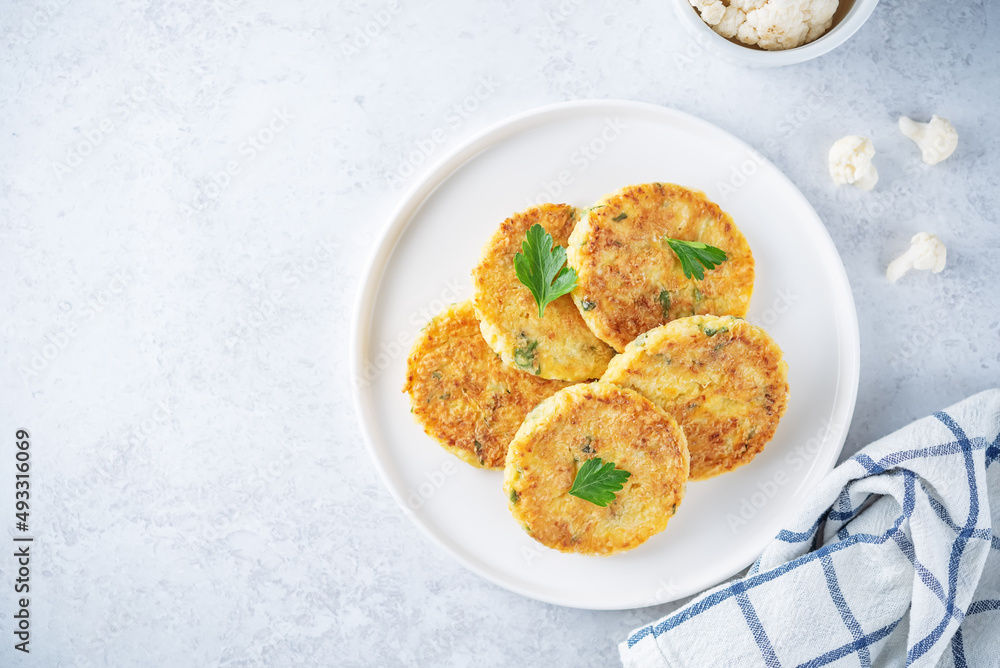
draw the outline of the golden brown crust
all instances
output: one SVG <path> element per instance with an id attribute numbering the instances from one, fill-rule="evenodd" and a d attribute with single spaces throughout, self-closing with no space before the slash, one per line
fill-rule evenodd
<path id="1" fill-rule="evenodd" d="M 567 387 L 546 400 L 530 413 L 509 446 L 503 484 L 512 515 L 531 536 L 545 545 L 564 552 L 606 555 L 636 547 L 665 528 L 684 494 L 690 461 L 684 435 L 674 419 L 636 392 L 598 382 Z M 569 493 L 581 464 L 594 456 L 632 473 L 615 500 L 603 508 Z"/>
<path id="2" fill-rule="evenodd" d="M 542 379 L 505 365 L 486 344 L 481 335 L 471 302 L 467 301 L 450 307 L 433 319 L 416 339 L 407 362 L 407 378 L 403 390 L 410 395 L 413 414 L 426 432 L 452 453 L 474 466 L 488 468 L 503 468 L 508 445 L 527 413 L 541 401 L 570 383 Z"/>
<path id="3" fill-rule="evenodd" d="M 677 318 L 697 314 L 746 315 L 754 280 L 754 261 L 748 243 L 731 218 L 701 192 L 672 184 L 654 183 L 629 186 L 604 198 L 585 214 L 572 233 L 567 250 L 570 265 L 578 272 L 578 284 L 572 295 L 586 322 L 595 334 L 621 352 L 629 342 L 643 332 Z M 689 241 L 701 241 L 727 252 L 728 259 L 716 268 L 705 272 L 704 280 L 687 279 L 675 254 L 665 241 L 666 237 Z"/>
<path id="4" fill-rule="evenodd" d="M 695 316 L 676 320 L 641 335 L 613 360 L 601 380 L 638 391 L 677 419 L 686 436 L 691 455 L 690 478 L 694 480 L 709 478 L 731 470 L 752 460 L 773 437 L 788 402 L 787 365 L 778 346 L 764 330 L 736 317 Z"/>
<path id="5" fill-rule="evenodd" d="M 598 378 L 615 352 L 590 331 L 570 297 L 565 295 L 547 304 L 542 319 L 538 317 L 536 302 L 530 291 L 517 278 L 513 262 L 530 227 L 539 223 L 553 238 L 554 244 L 565 247 L 578 217 L 577 209 L 565 204 L 544 204 L 514 215 L 503 222 L 485 247 L 480 262 L 473 271 L 474 301 L 483 336 L 491 348 L 508 364 L 545 378 L 577 381 Z"/>

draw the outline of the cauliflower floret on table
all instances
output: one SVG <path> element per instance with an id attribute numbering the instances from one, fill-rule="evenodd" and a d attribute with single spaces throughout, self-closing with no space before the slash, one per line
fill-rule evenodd
<path id="1" fill-rule="evenodd" d="M 829 171 L 834 182 L 838 184 L 853 184 L 865 191 L 872 190 L 878 179 L 877 170 L 872 161 L 875 154 L 875 150 L 870 139 L 854 135 L 848 135 L 834 143 L 829 152 Z"/>
<path id="2" fill-rule="evenodd" d="M 911 247 L 888 265 L 886 275 L 891 282 L 895 282 L 911 269 L 924 270 L 930 270 L 934 273 L 940 273 L 946 266 L 946 249 L 943 243 L 935 236 L 924 232 L 920 232 L 911 238 Z"/>
<path id="3" fill-rule="evenodd" d="M 718 33 L 727 38 L 738 37 L 740 42 L 769 50 L 780 50 L 794 48 L 817 39 L 831 27 L 834 14 L 839 6 L 839 0 L 690 0 L 691 4 L 700 12 L 702 19 Z"/>
<path id="4" fill-rule="evenodd" d="M 957 147 L 958 141 L 958 135 L 953 125 L 946 119 L 933 115 L 931 121 L 927 123 L 921 123 L 904 116 L 899 118 L 898 125 L 902 134 L 916 143 L 922 154 L 922 160 L 929 165 L 934 165 L 950 157 Z"/>

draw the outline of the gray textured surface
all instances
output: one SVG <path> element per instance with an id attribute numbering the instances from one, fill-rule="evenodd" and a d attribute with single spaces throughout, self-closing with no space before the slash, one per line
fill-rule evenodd
<path id="1" fill-rule="evenodd" d="M 592 613 L 541 604 L 497 588 L 461 568 L 413 527 L 385 491 L 360 440 L 346 379 L 348 321 L 363 264 L 387 215 L 413 177 L 405 156 L 434 140 L 432 160 L 488 124 L 540 104 L 589 97 L 628 98 L 672 106 L 709 120 L 760 149 L 793 179 L 826 222 L 850 275 L 861 323 L 863 362 L 858 407 L 844 455 L 918 417 L 1000 382 L 999 177 L 1000 4 L 883 0 L 866 26 L 842 48 L 814 62 L 775 71 L 749 71 L 717 62 L 675 25 L 670 2 L 528 2 L 268 3 L 253 1 L 82 4 L 57 1 L 5 6 L 0 13 L 0 293 L 0 433 L 0 516 L 13 533 L 13 432 L 26 427 L 33 435 L 32 654 L 12 651 L 12 557 L 0 556 L 0 664 L 54 666 L 308 665 L 605 666 L 617 663 L 616 644 L 629 630 L 675 607 Z M 824 157 L 831 142 L 849 132 L 873 137 L 881 179 L 872 194 L 831 185 Z M 956 154 L 928 169 L 894 126 L 899 113 L 926 119 L 932 112 L 951 119 L 962 137 Z M 948 246 L 948 268 L 940 275 L 914 274 L 890 286 L 883 268 L 917 230 L 937 233 Z M 493 88 L 465 118 L 448 110 L 476 91 L 484 76 Z M 356 31 L 381 18 L 386 27 L 351 54 Z"/>

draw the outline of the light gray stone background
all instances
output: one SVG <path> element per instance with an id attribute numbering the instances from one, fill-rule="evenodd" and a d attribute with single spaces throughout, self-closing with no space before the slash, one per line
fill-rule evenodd
<path id="1" fill-rule="evenodd" d="M 632 629 L 676 607 L 593 613 L 547 605 L 507 592 L 466 571 L 413 527 L 384 488 L 362 442 L 350 396 L 347 344 L 349 321 L 364 264 L 401 193 L 436 159 L 491 123 L 540 105 L 584 98 L 624 98 L 671 106 L 713 122 L 764 152 L 806 195 L 828 227 L 849 273 L 861 324 L 862 368 L 857 410 L 843 456 L 919 417 L 1000 382 L 1000 237 L 996 212 L 1000 207 L 1000 3 L 884 0 L 854 39 L 821 59 L 779 70 L 750 70 L 720 62 L 682 31 L 667 0 L 420 2 L 210 0 L 206 2 L 8 2 L 0 9 L 0 526 L 14 535 L 14 430 L 31 432 L 31 654 L 14 652 L 14 544 L 0 545 L 0 664 L 51 666 L 616 666 L 616 645 Z M 828 146 L 849 132 L 873 138 L 881 179 L 872 193 L 832 185 L 825 168 Z M 962 139 L 953 158 L 929 169 L 894 124 L 901 113 L 926 120 L 933 112 L 952 120 Z M 909 275 L 894 286 L 885 281 L 884 268 L 918 230 L 938 234 L 949 250 L 944 273 Z"/>

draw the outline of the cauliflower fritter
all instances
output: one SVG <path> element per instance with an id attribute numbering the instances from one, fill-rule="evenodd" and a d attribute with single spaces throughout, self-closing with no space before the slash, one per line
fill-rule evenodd
<path id="1" fill-rule="evenodd" d="M 474 303 L 482 334 L 488 344 L 507 364 L 545 378 L 572 381 L 581 381 L 600 377 L 615 352 L 590 331 L 569 295 L 562 296 L 547 305 L 543 317 L 539 318 L 536 303 L 529 289 L 519 281 L 514 268 L 514 257 L 521 249 L 527 231 L 537 222 L 553 237 L 553 244 L 565 247 L 578 218 L 578 211 L 569 205 L 544 204 L 514 215 L 503 222 L 485 247 L 480 261 L 473 271 Z"/>
<path id="2" fill-rule="evenodd" d="M 632 389 L 642 394 L 677 420 L 685 434 L 691 455 L 691 480 L 706 479 L 731 470 L 752 460 L 773 437 L 788 402 L 787 365 L 778 346 L 764 330 L 736 317 L 696 316 L 676 320 L 641 335 L 613 360 L 601 381 Z"/>
<path id="3" fill-rule="evenodd" d="M 528 415 L 509 447 L 503 485 L 513 517 L 535 540 L 556 550 L 593 555 L 607 555 L 636 547 L 664 529 L 684 496 L 690 460 L 685 438 L 675 420 L 638 393 L 597 381 L 565 388 L 540 404 Z M 583 462 L 596 456 L 631 474 L 613 501 L 604 508 L 568 493 Z"/>
<path id="4" fill-rule="evenodd" d="M 541 401 L 571 383 L 543 379 L 508 366 L 487 346 L 481 335 L 471 302 L 467 301 L 450 307 L 431 320 L 416 340 L 407 361 L 407 378 L 403 390 L 410 395 L 412 413 L 428 435 L 434 438 L 446 449 L 473 466 L 496 469 L 503 468 L 508 445 L 527 413 Z"/>
<path id="5" fill-rule="evenodd" d="M 567 251 L 569 263 L 578 273 L 578 284 L 572 296 L 584 319 L 596 335 L 620 352 L 640 334 L 676 318 L 699 314 L 743 316 L 748 308 L 754 281 L 754 259 L 746 240 L 731 218 L 701 192 L 671 184 L 653 183 L 628 186 L 604 198 L 585 214 L 572 233 Z M 704 280 L 689 279 L 683 273 L 679 259 L 666 242 L 667 238 L 707 243 L 726 252 L 728 259 L 714 269 L 706 270 Z"/>

